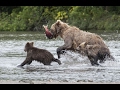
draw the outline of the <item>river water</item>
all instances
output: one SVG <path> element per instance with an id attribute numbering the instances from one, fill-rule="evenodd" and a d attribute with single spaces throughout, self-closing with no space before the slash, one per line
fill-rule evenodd
<path id="1" fill-rule="evenodd" d="M 25 60 L 26 56 L 26 52 L 24 52 L 24 47 L 27 42 L 34 42 L 34 46 L 40 48 L 49 50 L 54 56 L 55 57 L 57 58 L 56 51 L 57 47 L 58 47 L 64 44 L 63 40 L 59 37 L 56 39 L 49 40 L 46 38 L 44 33 L 36 32 L 1 32 L 0 35 L 0 80 L 23 80 L 23 79 L 27 80 L 50 81 L 52 80 L 62 82 L 87 82 L 106 83 L 120 83 L 120 33 L 117 31 L 110 33 L 112 32 L 97 32 L 96 30 L 95 34 L 96 33 L 102 37 L 109 48 L 111 52 L 111 54 L 115 57 L 115 61 L 112 61 L 108 60 L 104 63 L 101 64 L 101 66 L 92 66 L 87 58 L 82 56 L 77 53 L 71 52 L 68 51 L 65 55 L 62 55 L 60 59 L 62 63 L 63 64 L 59 65 L 55 62 L 52 62 L 51 65 L 53 66 L 46 66 L 41 63 L 39 63 L 35 61 L 33 61 L 31 65 L 25 65 L 24 68 L 25 69 L 19 68 L 16 66 L 20 64 Z"/>

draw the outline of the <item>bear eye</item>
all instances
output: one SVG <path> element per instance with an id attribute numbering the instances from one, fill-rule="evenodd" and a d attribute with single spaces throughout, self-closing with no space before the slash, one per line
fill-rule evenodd
<path id="1" fill-rule="evenodd" d="M 78 47 L 81 49 L 81 46 Z"/>

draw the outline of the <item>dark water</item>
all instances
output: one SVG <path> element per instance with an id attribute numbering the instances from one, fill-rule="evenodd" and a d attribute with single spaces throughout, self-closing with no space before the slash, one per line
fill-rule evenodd
<path id="1" fill-rule="evenodd" d="M 110 50 L 112 55 L 115 57 L 116 61 L 106 61 L 106 62 L 102 64 L 101 63 L 102 67 L 98 66 L 99 67 L 93 66 L 92 67 L 87 57 L 80 56 L 78 53 L 71 52 L 67 52 L 64 56 L 63 54 L 61 59 L 62 65 L 59 65 L 53 61 L 52 66 L 45 66 L 41 63 L 40 63 L 33 61 L 31 65 L 28 65 L 24 66 L 25 69 L 18 68 L 17 66 L 25 60 L 26 56 L 26 52 L 24 52 L 24 46 L 26 43 L 27 42 L 34 42 L 34 46 L 40 48 L 49 50 L 57 59 L 56 51 L 57 47 L 58 47 L 64 44 L 63 40 L 59 37 L 56 39 L 49 40 L 45 37 L 44 33 L 36 32 L 0 32 L 0 80 L 20 80 L 25 79 L 32 80 L 47 81 L 54 80 L 56 81 L 73 82 L 112 82 L 120 83 L 120 34 L 117 30 L 114 32 L 106 32 L 94 31 L 90 31 L 99 34 L 104 40 L 105 42 L 108 46 Z"/>

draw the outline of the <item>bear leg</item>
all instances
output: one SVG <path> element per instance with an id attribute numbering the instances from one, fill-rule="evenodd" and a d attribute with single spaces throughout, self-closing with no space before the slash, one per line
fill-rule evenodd
<path id="1" fill-rule="evenodd" d="M 95 65 L 99 65 L 98 62 L 98 57 L 96 57 L 98 56 L 94 57 L 94 63 Z"/>
<path id="2" fill-rule="evenodd" d="M 61 65 L 61 61 L 57 59 L 52 60 L 56 62 L 59 64 L 60 65 Z"/>
<path id="3" fill-rule="evenodd" d="M 97 57 L 91 58 L 93 57 L 88 56 L 89 59 L 92 66 L 98 65 L 97 66 L 99 65 L 97 61 L 98 61 L 98 58 Z"/>

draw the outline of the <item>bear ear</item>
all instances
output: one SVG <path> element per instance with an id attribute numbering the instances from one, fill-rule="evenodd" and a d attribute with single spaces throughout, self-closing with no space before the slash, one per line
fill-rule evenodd
<path id="1" fill-rule="evenodd" d="M 26 43 L 27 47 L 30 43 L 28 42 Z"/>
<path id="2" fill-rule="evenodd" d="M 87 44 L 87 42 L 84 42 L 84 46 L 88 45 Z"/>
<path id="3" fill-rule="evenodd" d="M 34 44 L 34 42 L 31 42 L 31 44 Z"/>
<path id="4" fill-rule="evenodd" d="M 29 42 L 26 43 L 29 44 Z"/>
<path id="5" fill-rule="evenodd" d="M 34 43 L 35 42 L 31 42 L 32 47 Z"/>
<path id="6" fill-rule="evenodd" d="M 56 24 L 58 27 L 61 23 L 61 20 L 57 20 Z"/>
<path id="7" fill-rule="evenodd" d="M 29 45 L 33 47 L 34 42 L 28 43 L 31 44 Z"/>
<path id="8" fill-rule="evenodd" d="M 87 44 L 86 42 L 82 42 L 80 45 L 80 46 L 85 48 Z"/>

